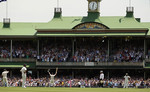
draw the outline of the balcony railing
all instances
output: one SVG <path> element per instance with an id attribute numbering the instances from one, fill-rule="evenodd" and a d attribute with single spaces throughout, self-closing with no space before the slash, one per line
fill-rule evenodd
<path id="1" fill-rule="evenodd" d="M 13 58 L 12 60 L 9 58 L 0 58 L 0 62 L 36 62 L 36 59 L 32 58 Z"/>
<path id="2" fill-rule="evenodd" d="M 68 66 L 66 67 L 112 67 L 110 66 L 118 67 L 122 68 L 123 67 L 143 67 L 143 62 L 36 62 L 36 66 L 49 66 L 47 67 L 51 66 L 64 67 Z M 123 66 L 121 67 L 119 66 Z"/>

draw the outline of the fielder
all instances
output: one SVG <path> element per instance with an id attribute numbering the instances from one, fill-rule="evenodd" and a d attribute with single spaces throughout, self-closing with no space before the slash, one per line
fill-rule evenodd
<path id="1" fill-rule="evenodd" d="M 22 74 L 22 81 L 23 79 L 22 83 L 22 87 L 25 88 L 27 87 L 25 87 L 26 79 L 26 75 L 27 69 L 25 63 L 20 71 Z"/>
<path id="2" fill-rule="evenodd" d="M 124 77 L 125 79 L 124 84 L 124 88 L 128 88 L 128 84 L 129 85 L 128 83 L 130 78 L 130 75 L 129 77 L 127 72 L 126 75 Z"/>
<path id="3" fill-rule="evenodd" d="M 51 74 L 50 71 L 50 70 L 49 68 L 47 72 L 49 73 L 50 77 L 50 82 L 49 85 L 50 83 L 49 87 L 52 86 L 54 87 L 55 86 L 54 81 L 54 77 L 56 76 L 58 69 L 57 67 L 56 70 L 55 74 Z"/>
<path id="4" fill-rule="evenodd" d="M 3 79 L 3 84 L 5 87 L 5 83 L 7 88 L 8 86 L 7 74 L 10 72 L 5 69 L 4 70 L 2 73 Z"/>

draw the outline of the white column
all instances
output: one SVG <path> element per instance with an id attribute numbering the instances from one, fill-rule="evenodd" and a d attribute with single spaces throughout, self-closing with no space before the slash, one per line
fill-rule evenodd
<path id="1" fill-rule="evenodd" d="M 108 73 L 107 77 L 109 80 L 109 70 Z"/>
<path id="2" fill-rule="evenodd" d="M 39 39 L 37 42 L 37 50 L 38 54 L 37 52 L 38 56 L 40 54 L 39 51 L 39 47 L 40 49 L 39 44 Z"/>
<path id="3" fill-rule="evenodd" d="M 37 69 L 37 78 L 39 78 L 39 71 Z"/>
<path id="4" fill-rule="evenodd" d="M 144 71 L 144 81 L 146 78 L 146 71 Z"/>
<path id="5" fill-rule="evenodd" d="M 10 46 L 10 61 L 12 61 L 12 41 L 11 39 Z"/>
<path id="6" fill-rule="evenodd" d="M 108 61 L 109 59 L 110 51 L 109 44 L 110 46 L 109 40 L 108 38 L 108 51 L 107 53 L 108 57 Z"/>
<path id="7" fill-rule="evenodd" d="M 72 78 L 74 78 L 74 71 L 72 71 Z"/>
<path id="8" fill-rule="evenodd" d="M 10 70 L 10 77 L 12 77 L 12 70 Z"/>
<path id="9" fill-rule="evenodd" d="M 147 42 L 145 38 L 144 40 L 144 59 L 146 57 L 147 51 Z"/>
<path id="10" fill-rule="evenodd" d="M 73 37 L 72 42 L 72 56 L 74 56 L 74 51 L 75 53 L 74 48 L 75 43 L 74 45 L 75 39 Z"/>

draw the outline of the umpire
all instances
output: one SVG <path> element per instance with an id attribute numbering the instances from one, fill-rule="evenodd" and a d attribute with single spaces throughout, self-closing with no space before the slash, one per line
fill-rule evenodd
<path id="1" fill-rule="evenodd" d="M 103 87 L 104 80 L 103 82 L 104 78 L 104 74 L 103 71 L 100 71 L 100 78 L 99 76 L 100 80 L 99 83 L 99 87 Z"/>

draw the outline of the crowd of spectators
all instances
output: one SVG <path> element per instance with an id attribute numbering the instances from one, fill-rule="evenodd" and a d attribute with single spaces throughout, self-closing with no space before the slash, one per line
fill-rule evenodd
<path id="1" fill-rule="evenodd" d="M 55 86 L 58 87 L 99 87 L 99 85 L 100 81 L 96 78 L 90 78 L 92 79 L 84 78 L 77 78 L 69 79 L 71 78 L 66 78 L 62 77 L 64 78 L 55 78 Z M 31 87 L 49 87 L 49 80 L 51 79 L 44 77 L 38 78 L 34 78 L 28 77 L 26 81 L 26 86 Z M 112 79 L 107 80 L 109 79 L 104 79 L 103 83 L 103 87 L 116 88 L 114 87 L 119 88 L 123 87 L 124 83 L 124 79 L 120 78 L 110 78 Z M 150 87 L 150 79 L 144 80 L 141 78 L 137 79 L 131 79 L 129 82 L 129 87 L 134 88 L 143 87 L 147 88 Z M 21 86 L 22 80 L 23 79 L 19 78 L 13 77 L 15 78 L 8 78 L 8 82 L 10 87 L 16 87 Z M 0 78 L 0 86 L 4 86 L 2 84 L 2 78 Z"/>
<path id="2" fill-rule="evenodd" d="M 28 44 L 15 44 L 12 49 L 12 57 L 15 58 L 28 58 L 26 59 L 31 58 L 36 58 L 37 56 L 37 49 L 33 47 L 32 48 L 32 43 L 31 46 L 29 42 Z"/>
<path id="3" fill-rule="evenodd" d="M 9 58 L 10 56 L 10 46 L 6 45 L 0 45 L 0 58 Z"/>
<path id="4" fill-rule="evenodd" d="M 62 46 L 57 46 L 49 45 L 51 46 L 48 45 L 46 46 L 44 46 L 41 52 L 41 55 L 39 56 L 37 56 L 37 61 L 48 62 L 66 62 L 68 58 L 71 51 L 68 47 Z"/>
<path id="5" fill-rule="evenodd" d="M 28 43 L 14 42 L 14 44 L 12 46 L 12 57 L 15 58 L 36 58 L 37 56 L 37 49 L 34 47 L 33 47 L 32 43 Z M 10 44 L 7 42 L 3 43 L 5 42 L 0 42 L 5 44 L 0 44 L 0 58 L 10 58 L 11 55 L 10 50 Z"/>
<path id="6" fill-rule="evenodd" d="M 86 47 L 81 47 L 76 50 L 75 54 L 72 58 L 72 61 L 77 62 L 107 62 L 108 60 L 107 49 L 106 48 L 96 47 L 90 47 L 86 46 L 88 47 L 84 46 Z"/>
<path id="7" fill-rule="evenodd" d="M 75 48 L 75 52 L 73 56 L 72 55 L 71 50 L 71 46 L 67 45 L 57 45 L 57 43 L 54 47 L 54 45 L 42 45 L 42 47 L 40 49 L 40 55 L 37 55 L 37 47 L 30 42 L 23 42 L 25 43 L 18 42 L 14 42 L 12 49 L 12 58 L 34 58 L 38 60 L 36 61 L 49 62 L 64 62 L 68 61 L 77 62 L 105 62 L 109 61 L 114 62 L 142 62 L 144 59 L 144 50 L 143 46 L 140 46 L 132 44 L 123 44 L 115 46 L 115 48 L 110 50 L 110 56 L 108 56 L 108 50 L 107 46 L 96 46 L 88 45 L 80 46 L 77 48 Z M 6 43 L 4 44 L 0 44 L 0 58 L 10 58 L 11 54 L 10 53 L 10 43 Z M 148 56 L 149 55 L 146 55 L 146 59 Z"/>
<path id="8" fill-rule="evenodd" d="M 132 45 L 125 45 L 127 46 L 118 47 L 118 48 L 115 52 L 113 56 L 112 54 L 113 58 L 113 61 L 116 62 L 142 62 L 144 58 L 144 48 L 142 47 L 136 47 Z"/>

